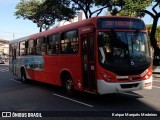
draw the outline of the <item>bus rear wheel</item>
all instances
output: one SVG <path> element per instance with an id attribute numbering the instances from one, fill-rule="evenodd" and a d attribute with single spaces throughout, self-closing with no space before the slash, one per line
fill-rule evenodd
<path id="1" fill-rule="evenodd" d="M 74 95 L 74 86 L 72 78 L 68 75 L 65 77 L 65 81 L 64 86 L 66 91 L 68 95 Z"/>

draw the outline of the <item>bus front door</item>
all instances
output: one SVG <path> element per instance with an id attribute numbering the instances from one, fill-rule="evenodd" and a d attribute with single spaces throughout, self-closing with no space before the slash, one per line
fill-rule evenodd
<path id="1" fill-rule="evenodd" d="M 96 85 L 95 70 L 96 69 L 95 66 L 95 52 L 94 45 L 95 47 L 95 42 L 94 38 L 95 38 L 94 34 L 86 34 L 81 36 L 82 44 L 82 57 L 83 61 L 82 59 L 83 63 L 82 61 L 83 71 L 83 87 L 85 91 L 96 92 Z"/>

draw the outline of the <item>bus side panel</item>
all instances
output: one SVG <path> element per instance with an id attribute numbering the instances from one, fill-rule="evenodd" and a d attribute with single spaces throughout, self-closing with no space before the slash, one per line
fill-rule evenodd
<path id="1" fill-rule="evenodd" d="M 45 62 L 44 67 L 44 82 L 56 85 L 60 85 L 59 86 L 61 85 L 60 80 L 59 73 L 60 69 L 58 63 L 57 65 L 57 60 L 58 56 L 44 56 L 44 64 Z"/>
<path id="2" fill-rule="evenodd" d="M 61 86 L 62 85 L 61 78 L 61 72 L 66 71 L 70 74 L 74 83 L 74 89 L 78 90 L 82 90 L 82 86 L 81 71 L 82 67 L 81 69 L 81 62 L 80 57 L 79 57 L 76 55 L 71 55 L 73 56 L 67 55 L 63 55 L 61 56 L 46 56 L 44 57 L 45 65 L 44 70 L 45 68 L 45 77 L 44 75 L 45 79 L 44 82 L 50 83 L 52 84 Z"/>
<path id="3" fill-rule="evenodd" d="M 34 80 L 35 80 L 39 81 L 44 82 L 44 71 L 38 71 L 34 70 L 32 71 Z"/>
<path id="4" fill-rule="evenodd" d="M 62 72 L 64 70 L 69 72 L 72 78 L 74 85 L 74 89 L 77 90 L 81 91 L 83 86 L 82 85 L 82 71 L 81 58 L 80 56 L 75 54 L 76 55 L 64 55 L 60 56 L 57 60 L 58 64 L 61 65 L 60 68 L 60 72 Z"/>
<path id="5" fill-rule="evenodd" d="M 20 71 L 23 66 L 24 68 L 25 69 L 27 78 L 30 79 L 39 81 L 43 81 L 44 77 L 44 72 L 43 74 L 44 68 L 44 61 L 42 56 L 29 56 L 25 57 L 27 56 L 22 57 L 24 56 L 20 57 L 19 56 L 17 64 L 18 66 L 17 70 L 19 70 L 18 74 L 19 73 L 20 75 L 21 71 Z"/>

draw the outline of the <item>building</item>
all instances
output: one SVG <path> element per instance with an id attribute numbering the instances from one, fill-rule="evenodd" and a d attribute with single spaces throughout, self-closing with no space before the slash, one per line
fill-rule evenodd
<path id="1" fill-rule="evenodd" d="M 9 55 L 9 41 L 8 40 L 0 39 L 0 54 L 5 55 Z"/>
<path id="2" fill-rule="evenodd" d="M 54 26 L 54 28 L 59 27 L 64 25 L 71 24 L 71 23 L 80 21 L 86 19 L 84 13 L 83 12 L 79 12 L 77 16 L 75 18 L 71 19 L 68 21 L 64 20 L 60 21 L 57 25 Z"/>

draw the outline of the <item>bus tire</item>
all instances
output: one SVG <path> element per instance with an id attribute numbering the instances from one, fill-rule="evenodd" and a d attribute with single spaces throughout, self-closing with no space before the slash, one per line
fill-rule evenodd
<path id="1" fill-rule="evenodd" d="M 24 68 L 22 68 L 21 71 L 21 81 L 24 83 L 28 82 L 27 81 L 26 74 Z"/>
<path id="2" fill-rule="evenodd" d="M 74 95 L 74 91 L 75 93 L 74 88 L 74 84 L 72 78 L 71 79 L 70 75 L 66 75 L 65 78 L 64 86 L 67 93 L 67 94 L 71 96 Z"/>

